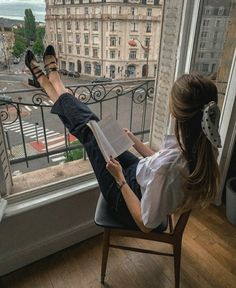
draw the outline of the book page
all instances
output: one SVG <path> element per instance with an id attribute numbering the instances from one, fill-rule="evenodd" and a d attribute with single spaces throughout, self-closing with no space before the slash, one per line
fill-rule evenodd
<path id="1" fill-rule="evenodd" d="M 115 158 L 121 154 L 129 149 L 134 144 L 133 142 L 129 137 L 120 127 L 117 121 L 113 119 L 112 115 L 109 115 L 103 119 L 98 122 L 94 121 L 89 121 L 88 125 L 91 129 L 96 139 L 100 149 L 107 163 L 109 160 L 111 155 L 114 159 Z"/>
<path id="2" fill-rule="evenodd" d="M 99 127 L 100 127 L 104 134 L 104 135 L 114 150 L 118 156 L 130 148 L 134 143 L 130 138 L 120 127 L 117 121 L 113 119 L 112 115 L 110 115 L 98 122 Z"/>
<path id="3" fill-rule="evenodd" d="M 102 153 L 104 157 L 106 162 L 107 162 L 110 160 L 110 156 L 112 156 L 114 158 L 118 156 L 108 141 L 104 135 L 97 122 L 93 120 L 92 120 L 87 123 L 88 127 L 89 126 L 93 133 L 95 137 L 101 152 Z"/>

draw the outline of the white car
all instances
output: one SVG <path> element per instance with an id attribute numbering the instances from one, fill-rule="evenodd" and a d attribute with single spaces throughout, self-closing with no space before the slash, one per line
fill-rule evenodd
<path id="1" fill-rule="evenodd" d="M 20 57 L 16 57 L 15 59 L 14 57 L 13 64 L 18 64 L 20 62 L 21 58 Z"/>

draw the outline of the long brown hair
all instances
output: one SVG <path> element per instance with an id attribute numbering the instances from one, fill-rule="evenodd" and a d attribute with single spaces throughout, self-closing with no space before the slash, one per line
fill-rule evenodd
<path id="1" fill-rule="evenodd" d="M 170 98 L 170 111 L 175 119 L 175 134 L 180 147 L 188 163 L 189 170 L 188 174 L 182 172 L 184 177 L 184 185 L 185 199 L 182 208 L 184 209 L 193 208 L 197 203 L 197 206 L 205 206 L 214 199 L 218 190 L 219 182 L 219 168 L 217 162 L 216 155 L 217 151 L 203 133 L 201 123 L 204 105 L 208 104 L 211 101 L 218 101 L 217 89 L 214 83 L 207 78 L 197 73 L 193 73 L 191 74 L 185 74 L 176 80 L 172 88 Z"/>

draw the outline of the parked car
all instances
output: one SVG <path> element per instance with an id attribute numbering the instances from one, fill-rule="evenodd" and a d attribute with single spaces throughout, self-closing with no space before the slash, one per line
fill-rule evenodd
<path id="1" fill-rule="evenodd" d="M 60 73 L 64 75 L 68 75 L 68 71 L 65 69 L 60 69 L 59 72 Z"/>
<path id="2" fill-rule="evenodd" d="M 94 83 L 99 83 L 106 82 L 110 82 L 113 80 L 111 78 L 103 77 L 99 77 L 101 78 L 97 78 L 91 82 Z"/>
<path id="3" fill-rule="evenodd" d="M 19 64 L 21 59 L 20 57 L 15 57 L 13 60 L 13 64 Z"/>
<path id="4" fill-rule="evenodd" d="M 80 76 L 79 72 L 69 71 L 68 72 L 68 76 L 71 77 L 75 78 L 79 78 Z"/>

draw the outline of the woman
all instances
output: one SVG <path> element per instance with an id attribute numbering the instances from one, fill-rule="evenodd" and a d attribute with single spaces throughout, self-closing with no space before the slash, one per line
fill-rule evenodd
<path id="1" fill-rule="evenodd" d="M 191 209 L 196 206 L 205 206 L 213 200 L 217 192 L 219 180 L 219 171 L 216 159 L 217 155 L 217 149 L 220 145 L 220 139 L 218 131 L 219 111 L 217 104 L 217 90 L 213 82 L 198 74 L 182 75 L 173 85 L 170 97 L 170 111 L 175 120 L 175 136 L 167 136 L 163 150 L 156 153 L 146 146 L 127 129 L 124 130 L 134 142 L 134 148 L 145 158 L 141 159 L 127 151 L 116 159 L 112 159 L 106 164 L 93 135 L 86 123 L 90 120 L 99 120 L 97 116 L 83 103 L 79 101 L 67 91 L 62 82 L 58 73 L 56 54 L 52 46 L 48 46 L 43 56 L 47 77 L 41 70 L 32 52 L 28 51 L 26 55 L 25 63 L 32 73 L 34 77 L 35 84 L 42 87 L 54 103 L 51 112 L 58 115 L 71 134 L 75 135 L 85 147 L 99 184 L 101 191 L 117 218 L 129 227 L 138 228 L 145 232 L 155 229 L 162 231 L 166 229 L 165 220 L 167 215 L 179 210 Z"/>

